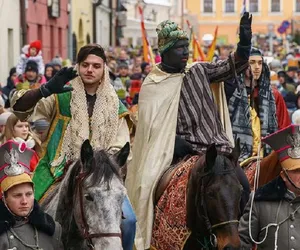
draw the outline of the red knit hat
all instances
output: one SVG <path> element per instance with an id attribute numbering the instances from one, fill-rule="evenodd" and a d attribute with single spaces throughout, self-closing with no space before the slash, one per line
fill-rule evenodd
<path id="1" fill-rule="evenodd" d="M 42 47 L 41 41 L 40 40 L 36 40 L 36 41 L 31 42 L 29 46 L 29 50 L 32 48 L 36 48 L 37 52 L 37 54 L 38 54 Z"/>

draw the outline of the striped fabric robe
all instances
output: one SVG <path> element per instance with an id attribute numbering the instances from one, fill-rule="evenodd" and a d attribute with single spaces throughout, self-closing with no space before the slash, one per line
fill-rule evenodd
<path id="1" fill-rule="evenodd" d="M 215 104 L 212 92 L 210 88 L 210 83 L 221 82 L 229 78 L 233 78 L 235 73 L 231 65 L 235 65 L 235 69 L 237 74 L 246 69 L 248 65 L 248 61 L 237 61 L 235 62 L 233 54 L 226 60 L 215 63 L 197 63 L 188 71 L 183 79 L 183 83 L 180 97 L 178 114 L 176 134 L 180 136 L 187 141 L 193 146 L 193 149 L 199 152 L 205 152 L 209 145 L 213 143 L 216 145 L 218 150 L 222 152 L 231 152 L 232 145 L 225 132 L 222 125 L 216 104 Z"/>

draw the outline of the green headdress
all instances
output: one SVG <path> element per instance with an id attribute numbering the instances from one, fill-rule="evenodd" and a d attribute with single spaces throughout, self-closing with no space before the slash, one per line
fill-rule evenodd
<path id="1" fill-rule="evenodd" d="M 159 51 L 161 54 L 167 51 L 172 47 L 173 47 L 175 43 L 179 40 L 184 39 L 189 39 L 187 33 L 180 28 L 176 23 L 169 20 L 168 20 L 161 22 L 156 29 L 156 31 L 158 35 L 158 47 Z"/>

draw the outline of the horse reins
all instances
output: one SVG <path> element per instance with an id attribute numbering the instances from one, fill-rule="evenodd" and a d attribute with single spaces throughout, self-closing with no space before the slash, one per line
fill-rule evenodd
<path id="1" fill-rule="evenodd" d="M 74 188 L 78 191 L 79 195 L 80 212 L 82 224 L 81 223 L 81 228 L 83 231 L 82 235 L 85 240 L 87 240 L 87 245 L 90 249 L 94 249 L 94 246 L 92 240 L 94 238 L 113 237 L 118 237 L 122 240 L 122 236 L 121 233 L 89 233 L 89 226 L 86 220 L 86 219 L 83 206 L 83 182 L 87 176 L 87 174 L 83 172 L 80 173 L 80 174 L 76 176 L 76 188 Z"/>

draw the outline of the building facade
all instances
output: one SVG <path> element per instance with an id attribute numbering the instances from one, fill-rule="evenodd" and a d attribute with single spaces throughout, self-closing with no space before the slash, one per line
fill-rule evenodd
<path id="1" fill-rule="evenodd" d="M 108 47 L 111 43 L 111 28 L 112 8 L 112 1 L 107 0 L 103 0 L 101 4 L 94 6 L 95 10 L 94 12 L 95 18 L 94 29 L 97 31 L 93 33 L 97 36 L 95 38 L 95 42 L 99 44 L 104 47 Z"/>
<path id="2" fill-rule="evenodd" d="M 91 0 L 72 0 L 71 2 L 72 6 L 71 15 L 72 28 L 73 50 L 73 58 L 71 59 L 75 60 L 77 53 L 81 47 L 89 43 L 93 42 L 93 4 Z"/>
<path id="3" fill-rule="evenodd" d="M 11 0 L 9 1 L 1 1 L 2 3 L 0 6 L 0 31 L 1 37 L 0 44 L 0 83 L 5 86 L 6 83 L 6 79 L 9 73 L 10 68 L 16 65 L 20 54 L 20 9 L 19 0 Z"/>
<path id="4" fill-rule="evenodd" d="M 197 1 L 191 0 L 186 0 L 186 7 L 189 14 L 197 15 L 198 23 L 199 36 L 202 37 L 206 34 L 213 34 L 216 26 L 219 25 L 218 34 L 218 38 L 221 43 L 226 43 L 235 44 L 238 40 L 238 29 L 241 12 L 243 8 L 243 0 L 201 0 Z M 275 35 L 279 35 L 277 29 L 285 19 L 294 24 L 287 31 L 287 33 L 291 33 L 293 29 L 297 29 L 300 18 L 300 0 L 246 0 L 246 10 L 251 12 L 253 16 L 252 28 L 253 34 L 267 34 L 272 31 Z"/>
<path id="5" fill-rule="evenodd" d="M 44 60 L 46 63 L 51 61 L 55 56 L 59 56 L 63 58 L 67 58 L 68 42 L 68 18 L 69 10 L 70 6 L 68 0 L 52 0 L 54 1 L 41 0 L 37 1 L 29 0 L 27 2 L 26 10 L 27 36 L 27 40 L 25 44 L 33 41 L 38 39 L 42 41 L 42 51 Z"/>
<path id="6" fill-rule="evenodd" d="M 148 39 L 150 44 L 155 46 L 157 42 L 157 37 L 156 30 L 157 26 L 160 22 L 165 20 L 170 19 L 171 4 L 171 0 L 145 0 L 141 1 L 137 0 L 127 1 L 126 7 L 127 9 L 127 25 L 123 28 L 124 40 L 127 45 L 139 46 L 142 44 L 141 21 L 141 16 L 139 12 L 138 6 L 141 6 L 143 10 L 145 27 L 147 32 Z"/>

